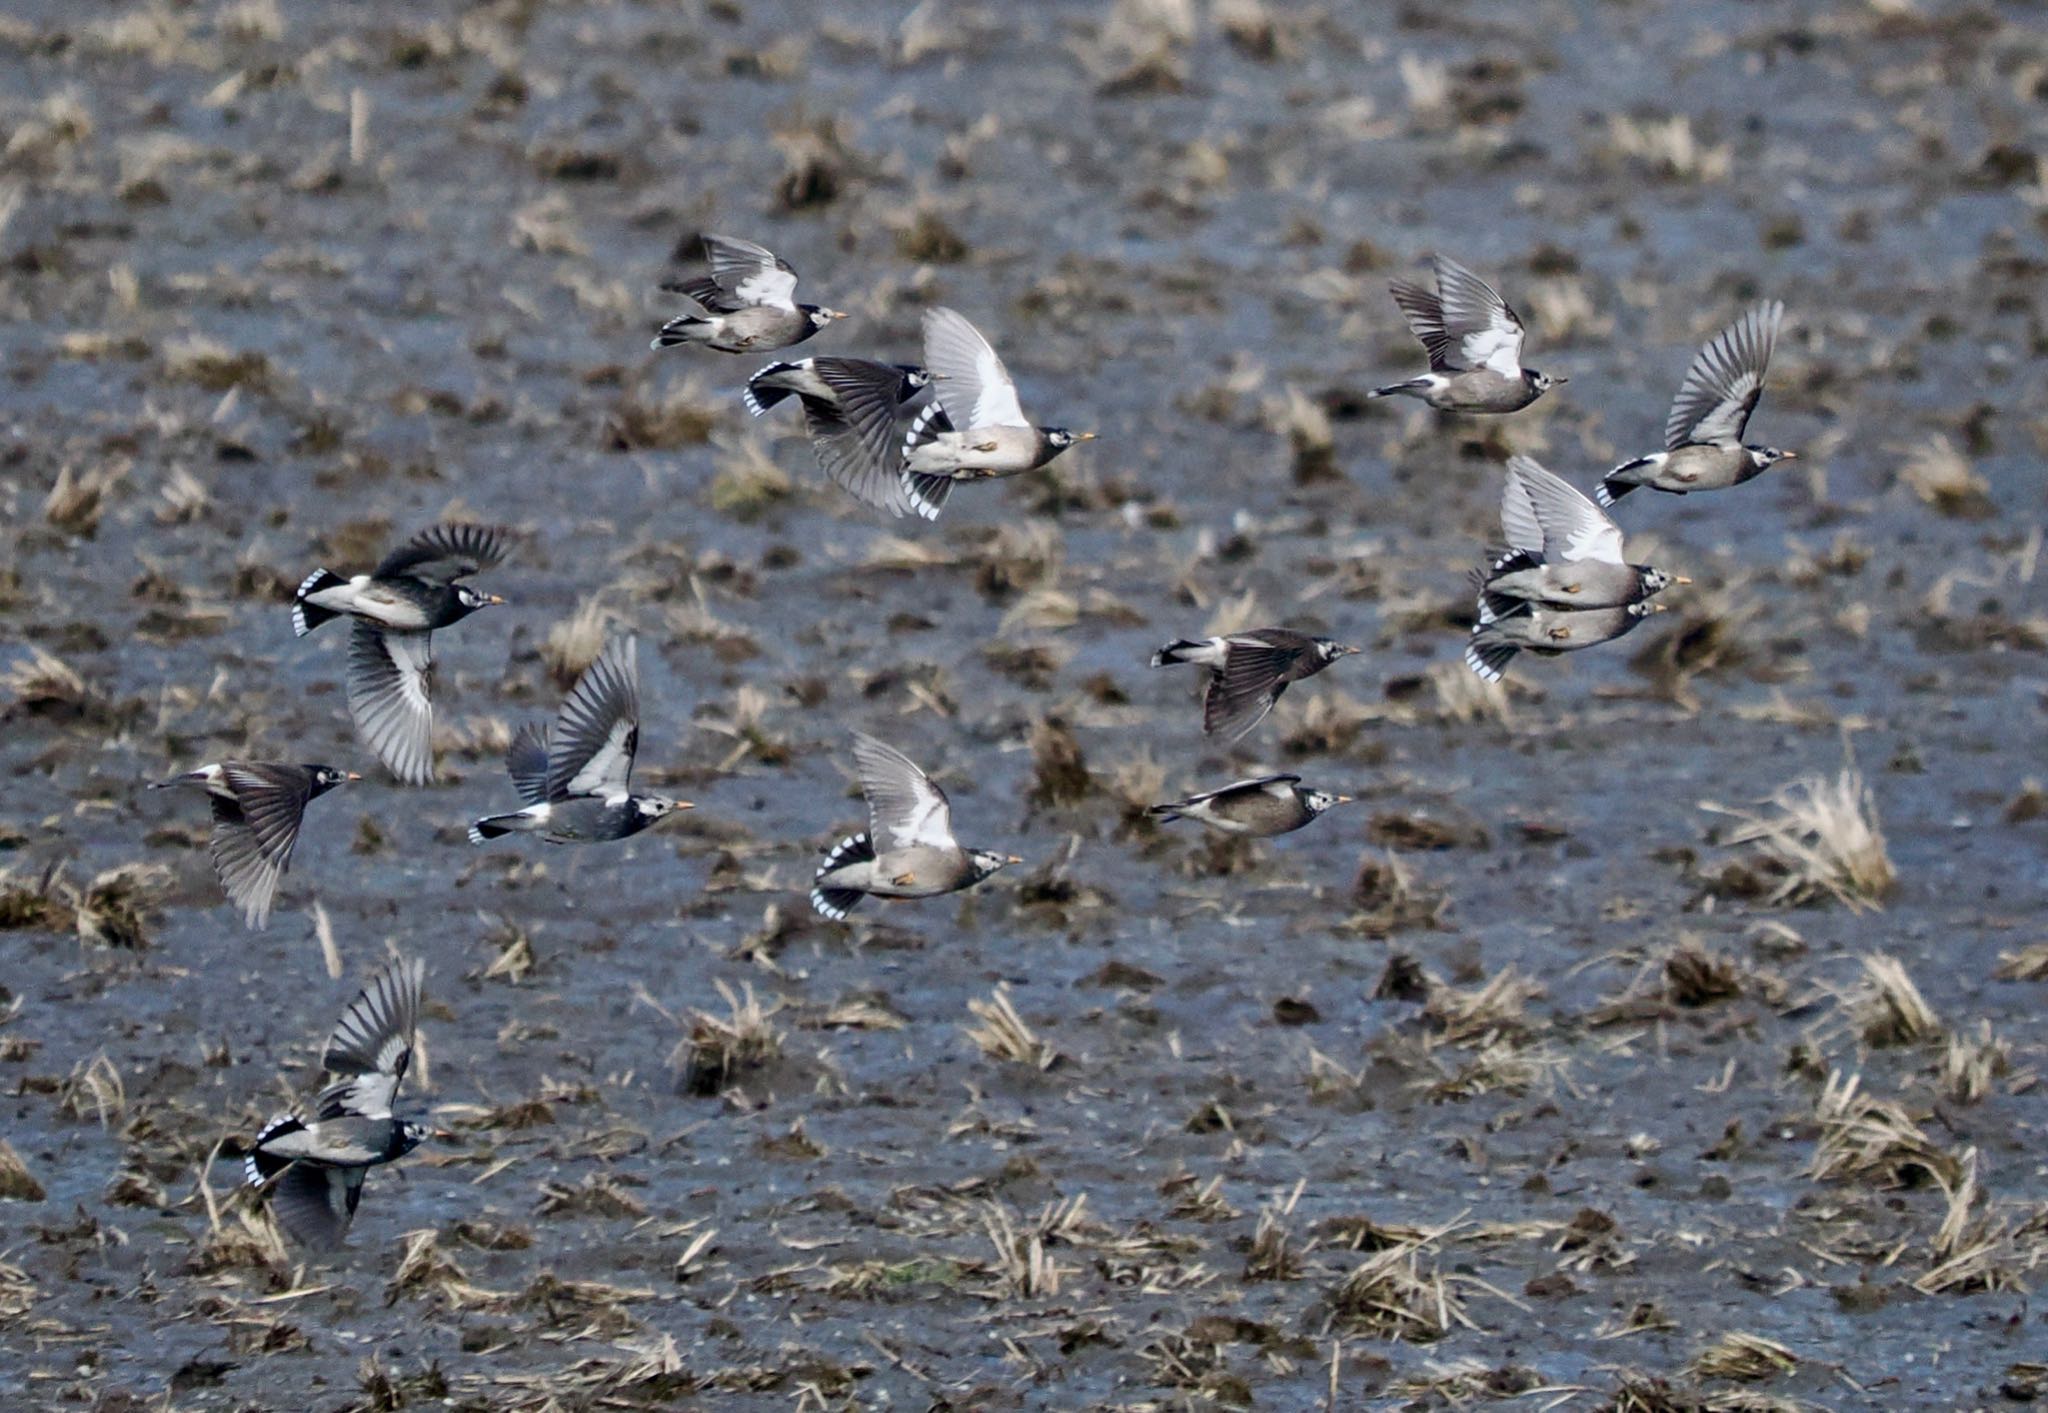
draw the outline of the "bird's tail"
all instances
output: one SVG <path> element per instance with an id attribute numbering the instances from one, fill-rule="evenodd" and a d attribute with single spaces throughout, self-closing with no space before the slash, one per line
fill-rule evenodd
<path id="1" fill-rule="evenodd" d="M 1172 822 L 1186 817 L 1180 803 L 1168 803 L 1147 807 L 1146 816 L 1166 822 Z"/>
<path id="2" fill-rule="evenodd" d="M 288 1112 L 274 1116 L 257 1134 L 250 1150 L 244 1158 L 244 1182 L 252 1187 L 266 1183 L 290 1166 L 293 1160 L 264 1152 L 263 1145 L 278 1137 L 304 1130 L 305 1124 L 299 1116 Z"/>
<path id="3" fill-rule="evenodd" d="M 475 821 L 467 831 L 470 843 L 480 845 L 489 840 L 531 828 L 523 811 L 508 814 L 486 817 Z"/>
<path id="4" fill-rule="evenodd" d="M 799 365 L 786 361 L 778 361 L 765 366 L 750 377 L 743 393 L 743 403 L 751 415 L 758 417 L 795 394 L 790 388 L 766 382 L 770 378 L 795 371 Z"/>
<path id="5" fill-rule="evenodd" d="M 297 588 L 293 610 L 293 622 L 296 636 L 303 637 L 325 622 L 342 615 L 338 611 L 307 602 L 308 595 L 347 584 L 347 580 L 323 567 L 315 570 Z"/>
<path id="6" fill-rule="evenodd" d="M 1185 663 L 1198 660 L 1192 655 L 1208 646 L 1205 641 L 1181 638 L 1165 644 L 1154 653 L 1150 664 L 1155 667 Z"/>
<path id="7" fill-rule="evenodd" d="M 1498 682 L 1502 678 L 1507 666 L 1520 648 L 1491 628 L 1481 627 L 1475 631 L 1465 651 L 1465 661 L 1472 671 L 1488 682 Z"/>
<path id="8" fill-rule="evenodd" d="M 942 406 L 935 400 L 916 412 L 906 430 L 904 442 L 904 453 L 906 457 L 920 447 L 928 444 L 944 433 L 953 430 L 950 420 L 946 415 Z"/>
<path id="9" fill-rule="evenodd" d="M 1528 600 L 1506 593 L 1489 590 L 1488 585 L 1500 577 L 1539 567 L 1543 562 L 1541 557 L 1525 550 L 1511 549 L 1496 558 L 1489 571 L 1473 570 L 1470 577 L 1478 596 L 1477 623 L 1484 626 L 1529 607 Z"/>
<path id="10" fill-rule="evenodd" d="M 1622 498 L 1638 488 L 1639 483 L 1632 479 L 1624 479 L 1624 475 L 1650 463 L 1645 458 L 1624 463 L 1609 471 L 1595 487 L 1595 500 L 1601 508 L 1610 508 Z"/>
<path id="11" fill-rule="evenodd" d="M 209 779 L 205 771 L 192 771 L 165 780 L 149 783 L 148 788 L 154 790 L 193 784 L 204 784 Z"/>
<path id="12" fill-rule="evenodd" d="M 849 836 L 838 843 L 824 856 L 814 877 L 821 880 L 835 870 L 846 865 L 873 860 L 876 856 L 870 837 L 864 832 Z M 815 910 L 821 915 L 833 921 L 842 921 L 864 895 L 861 891 L 815 885 L 809 898 Z"/>
<path id="13" fill-rule="evenodd" d="M 695 341 L 690 335 L 692 331 L 704 327 L 711 322 L 709 318 L 695 313 L 683 313 L 668 320 L 660 329 L 650 345 L 652 349 L 659 350 L 688 344 Z"/>
<path id="14" fill-rule="evenodd" d="M 1395 395 L 1413 394 L 1426 391 L 1429 386 L 1428 379 L 1417 378 L 1376 388 L 1367 393 L 1367 398 L 1378 398 Z"/>
<path id="15" fill-rule="evenodd" d="M 905 499 L 922 518 L 935 521 L 942 511 L 955 484 L 954 478 L 944 475 L 912 472 L 906 469 L 901 474 L 901 486 Z"/>

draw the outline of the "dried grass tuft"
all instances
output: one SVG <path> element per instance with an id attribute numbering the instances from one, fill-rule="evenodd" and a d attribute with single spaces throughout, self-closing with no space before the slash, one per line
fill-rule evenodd
<path id="1" fill-rule="evenodd" d="M 1800 1361 L 1787 1347 L 1766 1337 L 1739 1331 L 1726 1334 L 1702 1350 L 1688 1365 L 1687 1372 L 1694 1377 L 1752 1382 L 1795 1371 Z"/>
<path id="2" fill-rule="evenodd" d="M 1988 1020 L 1981 1020 L 1975 1037 L 1958 1034 L 1948 1035 L 1939 1070 L 1939 1084 L 1944 1094 L 1956 1104 L 1973 1105 L 1988 1097 L 1995 1083 L 2012 1072 L 2012 1051 L 2009 1043 L 1995 1035 Z"/>
<path id="3" fill-rule="evenodd" d="M 67 534 L 88 538 L 94 535 L 105 507 L 107 493 L 126 476 L 127 464 L 118 462 L 78 473 L 69 465 L 62 467 L 42 507 L 47 523 Z"/>
<path id="4" fill-rule="evenodd" d="M 46 1193 L 41 1183 L 34 1177 L 17 1151 L 4 1138 L 0 1138 L 0 1200 L 39 1202 L 44 1200 Z"/>
<path id="5" fill-rule="evenodd" d="M 1426 1269 L 1421 1258 L 1428 1242 L 1415 1241 L 1396 1244 L 1378 1252 L 1346 1275 L 1326 1297 L 1327 1315 L 1324 1330 L 1405 1342 L 1428 1343 L 1442 1338 L 1459 1326 L 1476 1330 L 1452 1281 L 1443 1275 L 1433 1258 Z"/>
<path id="6" fill-rule="evenodd" d="M 1850 999 L 1850 1009 L 1865 1044 L 1875 1048 L 1926 1044 L 1943 1038 L 1944 1027 L 1909 976 L 1902 963 L 1887 954 L 1864 957 L 1865 982 Z"/>
<path id="7" fill-rule="evenodd" d="M 692 1094 L 711 1095 L 725 1091 L 739 1077 L 774 1060 L 781 1054 L 784 1035 L 771 1021 L 784 1005 L 779 999 L 765 1006 L 758 1000 L 750 984 L 745 983 L 738 995 L 721 979 L 714 984 L 728 1011 L 723 1017 L 699 1010 L 693 1015 L 689 1034 L 671 1057 L 671 1064 L 681 1064 L 684 1088 Z"/>
<path id="8" fill-rule="evenodd" d="M 2048 941 L 2028 945 L 2015 952 L 2001 952 L 1994 975 L 1997 979 L 2015 981 L 2048 981 Z"/>
<path id="9" fill-rule="evenodd" d="M 1928 1180 L 1947 1186 L 1960 1180 L 1956 1158 L 1930 1141 L 1910 1114 L 1896 1101 L 1860 1094 L 1860 1076 L 1830 1071 L 1813 1113 L 1820 1130 L 1808 1175 L 1820 1181 L 1864 1181 L 1883 1188 L 1907 1187 Z"/>
<path id="10" fill-rule="evenodd" d="M 1000 985 L 988 999 L 969 999 L 967 1008 L 979 1024 L 963 1026 L 963 1031 L 975 1044 L 985 1058 L 996 1061 L 1024 1065 L 1041 1071 L 1053 1068 L 1063 1058 L 1057 1048 L 1037 1035 L 1016 1010 L 1007 987 Z"/>
<path id="11" fill-rule="evenodd" d="M 1898 481 L 1910 489 L 1919 500 L 1946 516 L 1980 520 L 1996 514 L 1987 479 L 1977 472 L 1946 435 L 1937 434 L 1908 454 L 1898 473 Z"/>
<path id="12" fill-rule="evenodd" d="M 710 487 L 710 498 L 713 508 L 743 522 L 756 519 L 772 507 L 789 499 L 794 493 L 794 482 L 790 475 L 772 460 L 756 441 L 746 440 L 729 447 L 720 461 Z"/>
<path id="13" fill-rule="evenodd" d="M 1765 896 L 1771 905 L 1800 905 L 1832 897 L 1855 911 L 1879 907 L 1896 881 L 1872 795 L 1856 767 L 1846 764 L 1833 782 L 1816 775 L 1803 777 L 1780 789 L 1767 802 L 1768 810 L 1732 808 L 1704 801 L 1700 808 L 1737 819 L 1737 827 L 1720 841 L 1725 848 L 1756 844 L 1760 866 L 1776 879 Z"/>
<path id="14" fill-rule="evenodd" d="M 542 660 L 556 684 L 567 691 L 602 652 L 614 616 L 598 595 L 584 600 L 570 617 L 555 624 L 548 632 L 539 649 Z"/>

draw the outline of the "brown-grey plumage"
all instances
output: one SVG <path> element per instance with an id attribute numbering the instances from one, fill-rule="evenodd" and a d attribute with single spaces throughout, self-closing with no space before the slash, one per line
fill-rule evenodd
<path id="1" fill-rule="evenodd" d="M 427 528 L 388 554 L 371 573 L 346 579 L 321 567 L 299 585 L 293 609 L 295 632 L 302 637 L 333 617 L 352 616 L 347 693 L 351 715 L 360 736 L 400 782 L 423 785 L 432 781 L 432 631 L 453 625 L 482 608 L 504 603 L 500 596 L 482 593 L 459 581 L 502 563 L 515 532 L 500 526 L 448 523 Z"/>
<path id="2" fill-rule="evenodd" d="M 1580 609 L 1622 606 L 1652 596 L 1673 582 L 1686 583 L 1652 567 L 1625 561 L 1622 535 L 1617 525 L 1589 499 L 1528 456 L 1510 457 L 1504 484 L 1501 516 L 1508 552 L 1496 559 L 1489 571 L 1475 574 L 1480 586 L 1479 623 L 1488 623 L 1529 601 Z"/>
<path id="3" fill-rule="evenodd" d="M 218 877 L 229 899 L 243 911 L 246 926 L 254 930 L 266 927 L 281 877 L 288 869 L 309 801 L 341 784 L 359 780 L 361 776 L 329 766 L 252 761 L 227 761 L 210 764 L 151 786 L 156 789 L 192 784 L 206 789 L 213 819 L 210 853 Z"/>
<path id="4" fill-rule="evenodd" d="M 729 353 L 766 352 L 806 341 L 831 321 L 846 317 L 839 311 L 795 301 L 797 275 L 787 262 L 762 246 L 735 238 L 705 233 L 701 238 L 711 274 L 663 285 L 664 290 L 689 298 L 692 307 L 665 323 L 651 345 L 657 349 L 693 344 Z"/>
<path id="5" fill-rule="evenodd" d="M 422 1126 L 394 1118 L 393 1104 L 415 1045 L 425 968 L 417 958 L 395 958 L 350 1002 L 328 1043 L 322 1062 L 330 1080 L 319 1094 L 310 1117 L 296 1110 L 277 1115 L 258 1133 L 245 1160 L 245 1183 L 273 1188 L 273 1210 L 281 1227 L 302 1245 L 324 1250 L 340 1246 L 353 1219 L 368 1169 L 404 1156 L 428 1135 Z"/>
<path id="6" fill-rule="evenodd" d="M 632 791 L 630 780 L 638 745 L 640 714 L 636 638 L 613 638 L 565 697 L 550 734 L 527 723 L 516 733 L 507 752 L 506 767 L 526 809 L 479 819 L 468 830 L 471 841 L 478 844 L 511 833 L 538 833 L 549 844 L 608 842 L 636 835 L 673 811 L 694 808 L 691 802 Z"/>
<path id="7" fill-rule="evenodd" d="M 1234 782 L 1218 789 L 1150 807 L 1147 814 L 1166 821 L 1189 818 L 1223 834 L 1253 837 L 1271 837 L 1300 829 L 1331 808 L 1351 801 L 1352 797 L 1302 787 L 1298 774 L 1273 774 Z"/>
<path id="8" fill-rule="evenodd" d="M 1517 652 L 1528 651 L 1547 656 L 1584 649 L 1617 639 L 1633 630 L 1649 614 L 1663 611 L 1664 605 L 1645 600 L 1618 607 L 1578 610 L 1527 603 L 1488 622 L 1475 625 L 1464 654 L 1468 667 L 1485 680 L 1498 681 Z"/>
<path id="9" fill-rule="evenodd" d="M 918 410 L 927 403 L 931 377 L 924 368 L 856 358 L 820 357 L 767 364 L 749 380 L 744 401 L 757 417 L 791 396 L 800 400 L 813 452 L 827 476 L 864 503 L 899 517 L 912 508 L 901 479 L 902 441 Z"/>
<path id="10" fill-rule="evenodd" d="M 1042 467 L 1075 443 L 1093 439 L 1094 434 L 1032 424 L 1023 412 L 1015 384 L 992 346 L 966 318 L 948 307 L 928 309 L 923 319 L 924 364 L 935 380 L 932 402 L 912 420 L 904 439 L 901 479 L 904 497 L 923 518 L 936 519 L 955 481 L 988 479 L 1018 474 Z"/>
<path id="11" fill-rule="evenodd" d="M 1194 662 L 1208 668 L 1204 697 L 1204 732 L 1240 739 L 1262 721 L 1290 685 L 1313 676 L 1340 658 L 1359 652 L 1357 648 L 1289 629 L 1272 627 L 1196 640 L 1179 639 L 1162 646 L 1151 658 L 1152 667 Z"/>
<path id="12" fill-rule="evenodd" d="M 1608 472 L 1595 492 L 1601 506 L 1610 506 L 1639 486 L 1675 494 L 1729 488 L 1747 481 L 1779 461 L 1797 459 L 1797 453 L 1768 446 L 1744 444 L 1743 437 L 1763 394 L 1768 367 L 1783 320 L 1784 306 L 1780 301 L 1765 301 L 1751 309 L 1702 347 L 1690 367 L 1668 414 L 1665 450 L 1625 462 Z"/>
<path id="13" fill-rule="evenodd" d="M 1523 367 L 1520 359 L 1526 331 L 1518 315 L 1489 283 L 1448 256 L 1434 255 L 1435 292 L 1405 280 L 1392 281 L 1389 289 L 1412 330 L 1427 352 L 1431 371 L 1423 376 L 1374 389 L 1368 396 L 1413 396 L 1440 410 L 1461 413 L 1506 414 L 1528 406 L 1554 386 L 1570 380 Z"/>
<path id="14" fill-rule="evenodd" d="M 871 736 L 856 731 L 853 750 L 871 820 L 867 832 L 848 836 L 828 851 L 815 876 L 810 897 L 815 910 L 830 920 L 842 920 L 864 895 L 900 900 L 934 897 L 970 887 L 1005 866 L 1022 862 L 1018 857 L 962 848 L 953 834 L 949 801 L 941 788 L 901 752 Z"/>

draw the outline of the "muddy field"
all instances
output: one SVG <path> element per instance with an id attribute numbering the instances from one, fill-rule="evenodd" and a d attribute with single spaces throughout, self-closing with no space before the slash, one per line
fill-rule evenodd
<path id="1" fill-rule="evenodd" d="M 9 1409 L 911 1409 L 1995 1407 L 2048 1395 L 2048 1114 L 2043 523 L 2047 34 L 2018 2 L 1180 4 L 143 3 L 16 0 L 0 18 L 0 504 L 0 1404 Z M 996 341 L 1039 419 L 1101 434 L 1044 473 L 960 491 L 941 523 L 878 520 L 819 476 L 792 415 L 749 420 L 736 392 L 758 360 L 646 349 L 700 229 L 769 243 L 846 319 L 804 350 L 911 359 L 925 306 L 957 305 Z M 1693 577 L 1634 638 L 1481 685 L 1457 661 L 1510 450 L 1579 482 L 1659 442 L 1667 404 L 1698 342 L 1765 295 L 1790 311 L 1754 436 L 1805 456 L 1730 494 L 1625 501 L 1632 555 Z M 317 1077 L 318 1045 L 388 948 L 424 956 L 431 994 L 411 1110 L 453 1135 L 372 1176 L 347 1252 L 306 1262 L 234 1190 L 241 1143 Z M 362 569 L 398 536 L 448 514 L 515 523 L 531 540 L 479 585 L 513 601 L 439 636 L 441 783 L 394 787 L 348 729 L 340 631 L 294 641 L 285 600 L 314 565 Z M 517 722 L 547 715 L 608 627 L 639 631 L 646 704 L 640 776 L 698 809 L 613 849 L 471 848 L 466 822 L 516 802 L 497 759 Z M 951 790 L 963 840 L 1030 860 L 962 898 L 818 921 L 802 896 L 818 853 L 861 819 L 847 745 L 857 727 L 901 745 Z M 1530 323 L 1529 361 L 1572 382 L 1512 419 L 1462 422 L 1362 393 L 1422 366 L 1384 287 L 1436 249 L 1495 277 Z M 203 805 L 144 783 L 223 755 L 332 762 L 369 779 L 315 803 L 269 931 L 245 933 L 207 866 Z M 1201 737 L 1193 676 L 1145 666 L 1166 637 L 1279 620 L 1360 644 L 1235 750 Z M 1362 798 L 1294 837 L 1245 848 L 1148 823 L 1141 806 L 1264 767 Z"/>

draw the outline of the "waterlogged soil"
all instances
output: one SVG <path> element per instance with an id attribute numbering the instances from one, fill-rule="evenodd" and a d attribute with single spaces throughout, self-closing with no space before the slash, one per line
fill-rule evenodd
<path id="1" fill-rule="evenodd" d="M 1149 1408 L 1998 1406 L 2048 1389 L 2044 1136 L 2043 775 L 2043 174 L 2048 38 L 2021 3 L 1210 5 L 16 3 L 0 21 L 0 486 L 9 530 L 0 557 L 0 1138 L 0 1404 L 31 1409 Z M 751 360 L 646 348 L 698 230 L 767 242 L 843 320 L 814 350 L 913 359 L 921 309 L 952 304 L 992 335 L 1038 419 L 1101 435 L 1040 474 L 959 491 L 940 524 L 882 521 L 821 480 L 791 416 L 750 421 L 735 395 Z M 1652 448 L 1692 350 L 1760 296 L 1790 311 L 1754 437 L 1803 455 L 1731 494 L 1625 501 L 1631 555 L 1692 578 L 1633 638 L 1476 685 L 1457 659 L 1510 450 L 1577 480 Z M 348 1250 L 329 1260 L 276 1250 L 232 1188 L 247 1135 L 316 1080 L 319 1043 L 391 948 L 425 957 L 431 994 L 407 1105 L 447 1135 L 369 1180 Z M 343 633 L 291 637 L 288 589 L 316 564 L 359 570 L 396 537 L 450 514 L 514 523 L 530 537 L 482 586 L 512 601 L 438 637 L 440 782 L 398 789 L 353 742 L 342 696 Z M 605 627 L 640 634 L 642 775 L 697 809 L 611 849 L 467 845 L 466 821 L 515 802 L 496 757 L 517 722 L 547 715 Z M 962 840 L 1029 859 L 964 897 L 816 920 L 802 894 L 818 853 L 861 820 L 846 744 L 857 727 L 901 745 L 950 790 Z M 1496 277 L 1530 323 L 1529 362 L 1572 381 L 1512 420 L 1461 422 L 1363 393 L 1421 367 L 1383 286 L 1437 249 Z M 225 756 L 334 762 L 368 778 L 314 804 L 270 929 L 246 933 L 212 881 L 200 801 L 145 782 Z M 1799 881 L 1729 838 L 1734 810 L 1854 765 L 1896 879 L 1877 907 L 1781 896 Z M 1364 650 L 1290 696 L 1243 745 L 1202 739 L 1193 677 L 1145 665 L 1164 638 L 1271 621 L 1334 633 Z M 1142 804 L 1273 767 L 1361 799 L 1291 838 L 1229 848 L 1141 818 Z"/>

